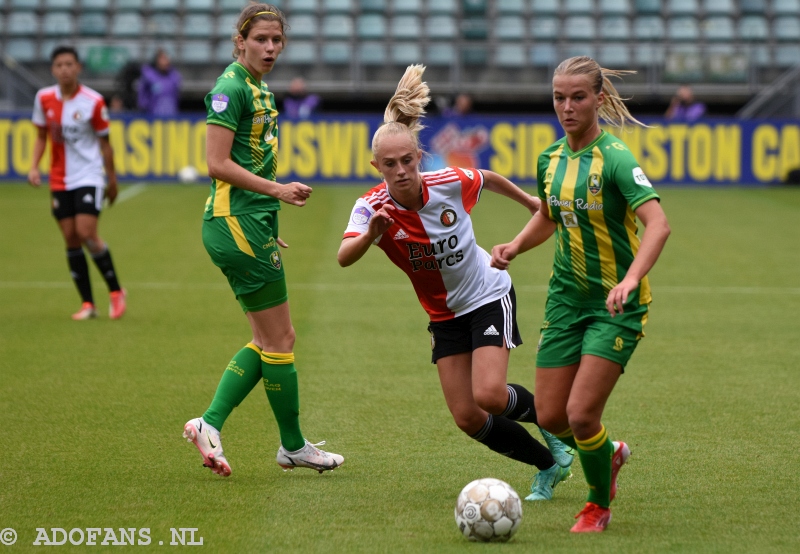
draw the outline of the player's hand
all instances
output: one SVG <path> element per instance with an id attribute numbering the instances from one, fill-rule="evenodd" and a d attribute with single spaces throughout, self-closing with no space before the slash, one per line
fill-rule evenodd
<path id="1" fill-rule="evenodd" d="M 391 213 L 397 209 L 393 205 L 385 204 L 371 217 L 369 224 L 369 229 L 370 235 L 376 238 L 386 232 L 395 221 Z"/>
<path id="2" fill-rule="evenodd" d="M 618 313 L 624 313 L 624 305 L 627 301 L 630 294 L 639 285 L 638 281 L 626 277 L 616 286 L 610 291 L 606 301 L 606 307 L 612 318 Z"/>
<path id="3" fill-rule="evenodd" d="M 541 200 L 538 196 L 528 195 L 530 196 L 528 208 L 532 216 L 536 214 L 541 208 Z"/>
<path id="4" fill-rule="evenodd" d="M 38 168 L 32 168 L 29 172 L 27 178 L 28 183 L 32 186 L 37 187 L 41 186 L 41 176 Z"/>
<path id="5" fill-rule="evenodd" d="M 109 178 L 107 184 L 105 194 L 108 201 L 109 206 L 113 205 L 118 195 L 118 187 L 117 182 L 115 178 Z"/>
<path id="6" fill-rule="evenodd" d="M 304 184 L 297 182 L 293 182 L 281 187 L 279 194 L 278 199 L 286 203 L 301 207 L 305 205 L 312 192 L 312 188 Z"/>
<path id="7" fill-rule="evenodd" d="M 284 248 L 288 248 L 289 246 L 288 244 L 283 241 L 280 237 L 277 237 L 276 241 L 279 247 Z"/>
<path id="8" fill-rule="evenodd" d="M 502 270 L 507 270 L 511 261 L 517 256 L 518 252 L 517 248 L 513 246 L 513 243 L 504 243 L 506 244 L 495 245 L 492 249 L 490 266 Z"/>

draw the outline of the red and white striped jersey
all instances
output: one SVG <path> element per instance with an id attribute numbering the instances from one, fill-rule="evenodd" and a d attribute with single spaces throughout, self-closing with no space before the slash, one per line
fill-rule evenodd
<path id="1" fill-rule="evenodd" d="M 398 209 L 392 213 L 395 223 L 374 242 L 386 253 L 390 260 L 407 274 L 423 307 L 432 321 L 444 321 L 469 312 L 507 295 L 511 286 L 511 279 L 507 272 L 490 267 L 490 255 L 477 244 L 469 214 L 479 199 L 483 186 L 483 175 L 479 170 L 448 167 L 442 170 L 422 173 L 423 208 L 417 211 L 408 210 L 391 198 L 385 182 L 375 187 L 356 201 L 344 237 L 355 237 L 367 232 L 371 216 L 385 204 L 392 204 Z"/>
<path id="2" fill-rule="evenodd" d="M 72 98 L 64 100 L 58 84 L 38 90 L 35 101 L 32 118 L 33 123 L 38 127 L 48 129 L 52 147 L 50 179 L 51 191 L 68 190 L 86 186 L 105 186 L 101 153 L 97 137 L 109 135 L 109 117 L 103 98 L 99 93 L 83 85 L 79 85 L 79 89 Z"/>

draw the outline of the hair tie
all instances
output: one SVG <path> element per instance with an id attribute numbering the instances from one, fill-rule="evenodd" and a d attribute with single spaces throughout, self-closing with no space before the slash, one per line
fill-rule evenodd
<path id="1" fill-rule="evenodd" d="M 270 14 L 275 16 L 277 17 L 279 16 L 275 13 L 270 11 L 263 11 L 255 14 L 246 20 L 243 24 L 240 29 L 240 32 L 244 29 L 247 24 L 254 18 L 260 15 Z"/>

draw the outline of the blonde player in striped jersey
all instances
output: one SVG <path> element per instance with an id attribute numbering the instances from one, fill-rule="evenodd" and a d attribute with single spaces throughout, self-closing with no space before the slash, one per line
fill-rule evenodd
<path id="1" fill-rule="evenodd" d="M 436 364 L 447 405 L 459 429 L 496 452 L 538 468 L 529 500 L 550 500 L 555 486 L 569 476 L 573 452 L 546 431 L 542 433 L 550 449 L 538 442 L 519 422 L 537 423 L 533 395 L 521 385 L 506 383 L 509 350 L 521 344 L 515 316 L 517 306 L 509 273 L 489 267 L 490 256 L 476 242 L 470 215 L 484 189 L 506 196 L 534 214 L 541 203 L 502 176 L 482 169 L 449 167 L 439 171 L 420 173 L 422 151 L 417 134 L 421 127 L 419 121 L 429 100 L 429 89 L 421 79 L 425 67 L 416 65 L 408 67 L 385 111 L 384 122 L 372 138 L 373 164 L 385 180 L 356 201 L 337 256 L 342 267 L 356 263 L 374 243 L 408 276 L 430 320 L 432 360 Z"/>
<path id="2" fill-rule="evenodd" d="M 601 420 L 604 406 L 643 333 L 651 297 L 647 277 L 671 232 L 655 191 L 624 142 L 600 128 L 600 119 L 620 128 L 627 123 L 643 125 L 632 117 L 609 79 L 630 72 L 605 70 L 589 57 L 573 57 L 562 62 L 553 73 L 553 105 L 566 136 L 547 148 L 538 159 L 538 192 L 543 206 L 512 242 L 493 247 L 492 266 L 505 270 L 517 255 L 540 245 L 555 233 L 556 252 L 536 361 L 536 406 L 540 424 L 577 450 L 590 489 L 587 503 L 578 516 L 572 532 L 602 532 L 612 517 L 609 506 L 615 495 L 617 474 L 631 452 L 624 442 L 611 442 Z M 646 228 L 641 243 L 637 235 L 636 217 Z"/>

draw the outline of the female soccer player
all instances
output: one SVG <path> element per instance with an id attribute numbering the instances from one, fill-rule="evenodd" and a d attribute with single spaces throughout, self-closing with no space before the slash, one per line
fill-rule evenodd
<path id="1" fill-rule="evenodd" d="M 298 385 L 293 352 L 295 333 L 291 323 L 284 269 L 278 246 L 286 246 L 278 235 L 279 201 L 303 207 L 313 189 L 297 181 L 285 185 L 275 182 L 278 139 L 277 112 L 273 95 L 261 77 L 272 70 L 285 45 L 286 18 L 275 6 L 268 4 L 248 4 L 239 15 L 233 40 L 235 61 L 227 67 L 205 99 L 207 108 L 207 155 L 209 174 L 212 178 L 211 194 L 206 203 L 203 226 L 203 242 L 212 260 L 224 273 L 252 328 L 253 339 L 233 357 L 223 374 L 212 403 L 202 417 L 193 419 L 185 424 L 183 436 L 199 449 L 205 465 L 218 475 L 228 476 L 232 471 L 223 453 L 219 432 L 230 413 L 262 379 L 272 409 L 280 431 L 281 444 L 276 461 L 282 468 L 306 467 L 320 471 L 334 469 L 344 462 L 343 456 L 322 451 L 305 439 L 300 429 Z"/>
<path id="2" fill-rule="evenodd" d="M 125 291 L 120 287 L 108 246 L 98 235 L 97 227 L 104 196 L 113 204 L 117 196 L 117 182 L 113 159 L 113 151 L 108 138 L 109 128 L 108 112 L 102 96 L 78 81 L 81 68 L 77 51 L 71 46 L 58 46 L 51 53 L 51 71 L 59 84 L 39 90 L 36 95 L 32 120 L 37 129 L 28 181 L 34 187 L 41 186 L 41 176 L 38 168 L 46 146 L 48 134 L 52 143 L 51 167 L 49 176 L 52 201 L 52 212 L 58 223 L 67 247 L 67 258 L 71 274 L 82 300 L 82 308 L 71 317 L 75 320 L 86 320 L 97 316 L 91 287 L 89 271 L 83 249 L 85 244 L 110 290 L 110 319 L 120 319 L 126 311 Z"/>
<path id="3" fill-rule="evenodd" d="M 439 171 L 420 173 L 419 168 L 423 152 L 418 140 L 421 117 L 429 100 L 429 89 L 421 79 L 425 67 L 416 64 L 408 67 L 385 111 L 384 122 L 372 138 L 373 165 L 386 179 L 356 201 L 338 253 L 339 264 L 345 268 L 359 260 L 374 243 L 409 277 L 421 303 L 430 318 L 432 362 L 436 363 L 445 399 L 459 429 L 498 453 L 539 468 L 528 500 L 550 500 L 554 486 L 569 476 L 573 455 L 563 443 L 543 432 L 551 451 L 535 440 L 517 421 L 537 423 L 533 395 L 521 385 L 506 384 L 509 350 L 522 343 L 516 324 L 515 294 L 508 273 L 489 267 L 490 256 L 476 243 L 470 215 L 484 188 L 514 200 L 535 214 L 541 202 L 498 174 L 490 171 L 449 167 Z"/>
<path id="4" fill-rule="evenodd" d="M 630 72 L 605 70 L 589 57 L 573 57 L 562 62 L 553 73 L 553 96 L 555 110 L 566 136 L 547 148 L 538 159 L 538 193 L 543 206 L 512 242 L 493 247 L 492 266 L 505 270 L 517 255 L 541 244 L 556 232 L 556 251 L 537 357 L 535 402 L 540 424 L 568 444 L 577 449 L 589 488 L 588 502 L 577 518 L 572 532 L 603 532 L 611 517 L 609 506 L 615 495 L 617 473 L 631 452 L 625 442 L 611 442 L 601 420 L 604 406 L 644 332 L 651 296 L 646 274 L 653 267 L 671 231 L 655 190 L 624 143 L 599 127 L 599 118 L 622 128 L 625 123 L 642 124 L 632 117 L 609 79 Z M 637 235 L 636 216 L 646 228 L 641 243 Z"/>

